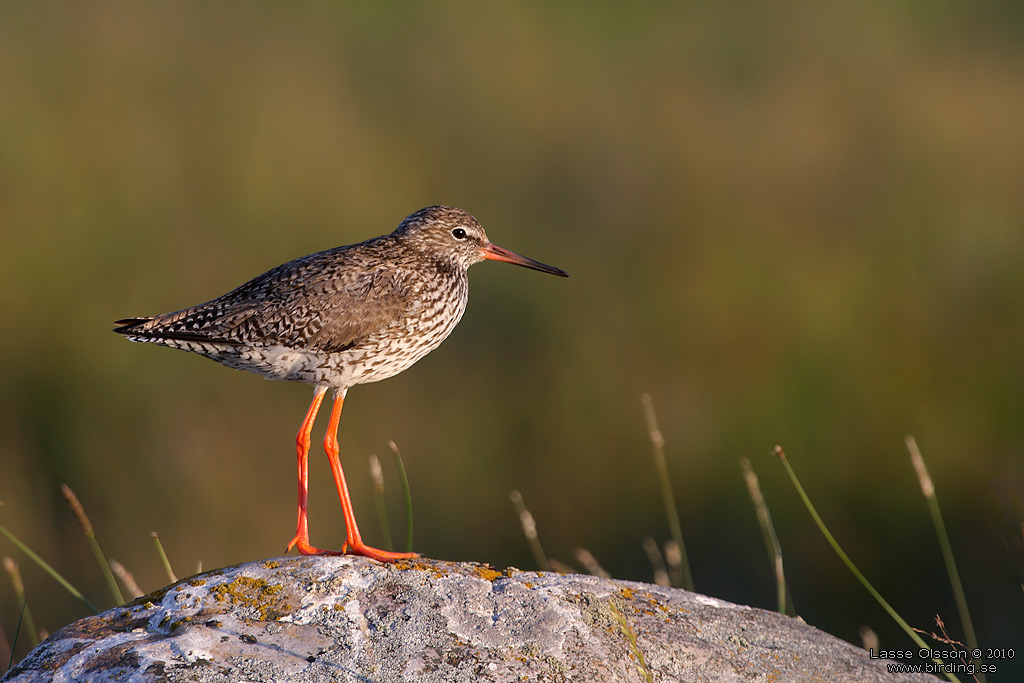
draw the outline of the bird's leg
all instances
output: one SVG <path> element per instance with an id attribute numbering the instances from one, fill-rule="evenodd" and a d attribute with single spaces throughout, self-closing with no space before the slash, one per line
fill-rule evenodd
<path id="1" fill-rule="evenodd" d="M 347 554 L 361 555 L 384 562 L 416 557 L 417 553 L 405 553 L 386 551 L 370 547 L 363 543 L 356 521 L 353 507 L 349 495 L 344 474 L 340 463 L 337 433 L 345 392 L 336 392 L 330 419 L 324 441 L 324 448 L 327 453 L 343 510 L 347 533 Z"/>
<path id="2" fill-rule="evenodd" d="M 308 490 L 308 455 L 311 442 L 310 436 L 313 425 L 327 388 L 318 386 L 296 438 L 298 461 L 298 518 L 296 535 L 288 545 L 287 550 L 296 547 L 302 555 L 315 555 L 342 554 L 338 552 L 320 550 L 309 543 L 307 512 Z"/>

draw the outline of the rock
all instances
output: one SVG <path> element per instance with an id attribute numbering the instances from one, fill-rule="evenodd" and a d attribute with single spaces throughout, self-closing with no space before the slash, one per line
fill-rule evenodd
<path id="1" fill-rule="evenodd" d="M 54 633 L 2 679 L 5 683 L 55 682 L 248 681 L 649 681 L 851 681 L 936 680 L 930 677 L 890 676 L 883 661 L 869 659 L 868 653 L 793 618 L 676 589 L 586 576 L 510 570 L 500 572 L 483 565 L 417 559 L 388 565 L 353 557 L 283 557 L 199 574 L 121 607 L 77 621 Z"/>

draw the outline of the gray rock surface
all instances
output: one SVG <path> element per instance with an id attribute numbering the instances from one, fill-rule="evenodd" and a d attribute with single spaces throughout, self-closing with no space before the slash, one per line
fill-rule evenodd
<path id="1" fill-rule="evenodd" d="M 187 579 L 124 606 L 69 624 L 41 644 L 1 680 L 6 682 L 197 681 L 203 683 L 247 681 L 653 681 L 934 681 L 931 677 L 889 676 L 882 661 L 870 660 L 866 652 L 795 619 L 679 590 L 588 576 L 509 570 L 500 572 L 483 565 L 417 559 L 386 566 L 363 558 L 283 557 L 212 571 Z"/>

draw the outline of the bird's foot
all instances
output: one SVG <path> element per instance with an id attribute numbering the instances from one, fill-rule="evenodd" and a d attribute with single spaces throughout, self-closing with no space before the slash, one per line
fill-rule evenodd
<path id="1" fill-rule="evenodd" d="M 343 546 L 342 551 L 333 551 L 320 549 L 310 544 L 308 538 L 303 538 L 297 535 L 291 541 L 288 545 L 286 552 L 291 550 L 294 546 L 302 555 L 311 556 L 309 555 L 328 556 L 337 556 L 345 554 L 347 543 Z"/>
<path id="2" fill-rule="evenodd" d="M 346 541 L 340 551 L 324 550 L 311 545 L 307 537 L 295 536 L 288 545 L 287 551 L 291 551 L 294 546 L 302 555 L 311 556 L 328 556 L 355 555 L 367 557 L 384 563 L 393 562 L 397 560 L 419 557 L 418 553 L 411 553 L 387 551 L 371 547 L 362 543 L 361 540 L 356 542 Z"/>
<path id="3" fill-rule="evenodd" d="M 368 546 L 360 542 L 349 542 L 345 543 L 347 547 L 346 554 L 363 556 L 383 562 L 393 562 L 397 560 L 414 558 L 419 557 L 418 553 L 395 552 L 382 550 Z"/>

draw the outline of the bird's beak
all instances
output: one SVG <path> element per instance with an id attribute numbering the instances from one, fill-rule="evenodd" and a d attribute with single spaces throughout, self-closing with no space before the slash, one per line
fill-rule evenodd
<path id="1" fill-rule="evenodd" d="M 550 266 L 513 252 L 488 242 L 481 247 L 480 254 L 485 259 L 506 262 L 543 272 L 564 277 L 568 277 L 567 273 L 556 267 Z"/>

